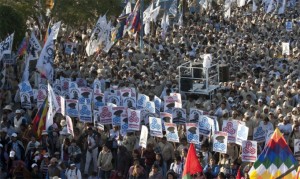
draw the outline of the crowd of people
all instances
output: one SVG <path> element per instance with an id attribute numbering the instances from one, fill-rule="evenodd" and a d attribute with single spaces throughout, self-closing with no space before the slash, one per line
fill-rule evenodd
<path id="1" fill-rule="evenodd" d="M 88 88 L 93 84 L 94 78 L 120 88 L 133 87 L 138 93 L 147 94 L 152 100 L 155 95 L 163 99 L 171 93 L 180 93 L 177 67 L 182 63 L 196 60 L 200 61 L 203 54 L 212 54 L 213 63 L 229 65 L 230 80 L 220 83 L 220 87 L 211 100 L 202 95 L 181 93 L 183 109 L 197 108 L 217 118 L 221 130 L 222 120 L 233 120 L 244 121 L 249 130 L 248 140 L 253 140 L 253 130 L 260 125 L 265 130 L 273 130 L 278 127 L 283 134 L 292 151 L 299 151 L 299 146 L 294 146 L 294 139 L 300 139 L 299 119 L 300 115 L 300 67 L 298 59 L 300 54 L 298 2 L 295 7 L 287 7 L 284 14 L 266 13 L 263 7 L 259 7 L 256 12 L 252 12 L 252 2 L 240 8 L 232 3 L 231 18 L 224 19 L 221 1 L 206 9 L 199 7 L 195 8 L 193 2 L 189 5 L 191 12 L 186 12 L 184 25 L 177 25 L 175 21 L 169 28 L 165 38 L 161 38 L 161 29 L 158 22 L 150 35 L 144 37 L 145 46 L 142 51 L 134 36 L 126 36 L 113 46 L 109 53 L 100 52 L 90 57 L 86 56 L 85 48 L 93 27 L 81 27 L 75 30 L 64 24 L 56 42 L 56 53 L 54 61 L 55 79 L 62 77 L 71 79 L 82 78 L 86 79 Z M 6 65 L 6 85 L 0 92 L 1 119 L 0 130 L 0 178 L 48 178 L 52 179 L 59 178 L 73 179 L 90 178 L 129 178 L 133 179 L 144 178 L 156 179 L 165 178 L 181 178 L 189 146 L 186 136 L 185 125 L 178 125 L 179 143 L 169 142 L 165 136 L 161 138 L 148 135 L 146 149 L 139 146 L 140 131 L 130 131 L 125 135 L 121 135 L 120 126 L 105 125 L 104 130 L 95 127 L 93 123 L 83 123 L 77 118 L 72 118 L 74 126 L 74 137 L 66 131 L 66 120 L 59 112 L 55 115 L 54 124 L 38 137 L 32 126 L 32 121 L 38 109 L 34 104 L 32 109 L 23 109 L 20 105 L 20 98 L 17 94 L 24 64 L 22 60 L 18 60 L 15 65 Z M 196 174 L 193 178 L 235 178 L 239 168 L 244 178 L 249 178 L 248 173 L 252 163 L 242 161 L 240 148 L 237 144 L 229 143 L 225 155 L 212 151 L 212 138 L 202 137 L 197 150 L 197 155 L 204 172 Z M 30 81 L 32 88 L 38 88 L 40 82 L 38 72 L 30 71 Z M 69 54 L 65 54 L 65 42 L 74 42 L 76 50 Z M 290 42 L 290 54 L 282 54 L 282 42 Z M 42 30 L 32 21 L 28 24 L 30 30 Z M 293 22 L 292 31 L 286 31 L 286 22 Z M 258 156 L 265 144 L 259 143 Z"/>

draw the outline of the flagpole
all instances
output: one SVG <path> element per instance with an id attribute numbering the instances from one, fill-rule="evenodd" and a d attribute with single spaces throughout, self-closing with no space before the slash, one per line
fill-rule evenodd
<path id="1" fill-rule="evenodd" d="M 140 3 L 140 17 L 141 21 L 140 36 L 140 50 L 143 51 L 144 47 L 143 37 L 144 33 L 144 27 L 143 29 L 144 24 L 143 19 L 144 3 L 144 0 L 141 0 Z"/>

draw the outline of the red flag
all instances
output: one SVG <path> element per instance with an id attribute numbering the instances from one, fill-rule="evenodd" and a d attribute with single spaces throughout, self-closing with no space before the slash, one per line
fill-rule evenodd
<path id="1" fill-rule="evenodd" d="M 239 167 L 237 174 L 236 179 L 242 179 L 241 172 L 240 171 L 241 167 Z"/>
<path id="2" fill-rule="evenodd" d="M 203 169 L 197 157 L 195 148 L 193 143 L 191 143 L 189 148 L 185 164 L 184 168 L 183 175 L 182 175 L 184 179 L 188 179 L 193 177 L 191 176 L 194 175 L 198 173 L 203 171 Z"/>

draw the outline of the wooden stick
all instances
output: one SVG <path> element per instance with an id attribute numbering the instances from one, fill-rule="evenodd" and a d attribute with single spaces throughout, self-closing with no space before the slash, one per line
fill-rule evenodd
<path id="1" fill-rule="evenodd" d="M 295 169 L 296 169 L 296 171 L 299 166 L 299 164 L 296 164 L 296 165 L 288 170 L 284 173 L 275 179 L 282 179 L 287 175 L 293 171 Z"/>

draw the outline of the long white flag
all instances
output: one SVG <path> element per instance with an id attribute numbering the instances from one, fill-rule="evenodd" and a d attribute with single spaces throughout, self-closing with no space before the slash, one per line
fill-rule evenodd
<path id="1" fill-rule="evenodd" d="M 46 77 L 52 84 L 53 80 L 54 71 L 52 66 L 55 55 L 54 48 L 54 41 L 57 37 L 61 23 L 62 22 L 56 22 L 51 29 L 51 32 L 43 48 L 37 63 L 36 67 L 40 73 Z"/>
<path id="2" fill-rule="evenodd" d="M 42 47 L 36 37 L 34 32 L 31 32 L 31 35 L 29 40 L 28 53 L 29 57 L 28 55 L 29 60 L 34 60 L 38 59 L 38 51 L 39 53 L 42 49 Z"/>
<path id="3" fill-rule="evenodd" d="M 285 10 L 286 2 L 286 0 L 282 0 L 282 5 L 278 10 L 278 14 L 283 14 Z"/>
<path id="4" fill-rule="evenodd" d="M 172 15 L 173 13 L 174 18 L 177 14 L 177 0 L 173 0 L 173 1 L 170 7 L 169 11 Z"/>
<path id="5" fill-rule="evenodd" d="M 68 133 L 72 135 L 74 138 L 74 132 L 72 119 L 67 115 L 66 117 L 67 129 Z"/>
<path id="6" fill-rule="evenodd" d="M 49 109 L 47 113 L 46 122 L 46 131 L 53 123 L 53 117 L 54 117 L 56 113 L 59 109 L 60 108 L 58 103 L 54 92 L 50 84 L 48 82 L 48 97 Z"/>
<path id="7" fill-rule="evenodd" d="M 128 14 L 132 12 L 131 3 L 129 0 L 125 8 L 126 9 L 125 13 L 126 11 L 126 14 Z"/>

